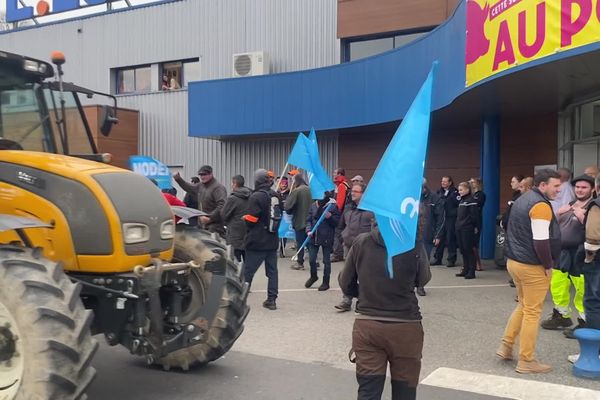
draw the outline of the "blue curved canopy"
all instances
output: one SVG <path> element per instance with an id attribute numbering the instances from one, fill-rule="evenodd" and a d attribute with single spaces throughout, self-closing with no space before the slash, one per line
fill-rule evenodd
<path id="1" fill-rule="evenodd" d="M 252 77 L 193 82 L 189 86 L 189 136 L 210 137 L 307 131 L 313 127 L 318 131 L 376 124 L 399 120 L 403 118 L 435 60 L 440 62 L 436 84 L 433 91 L 433 110 L 438 110 L 447 106 L 467 91 L 477 88 L 494 91 L 495 84 L 487 84 L 504 76 L 517 77 L 516 72 L 598 50 L 600 42 L 566 51 L 511 68 L 465 88 L 465 40 L 466 12 L 465 1 L 461 1 L 451 18 L 434 30 L 405 46 L 368 58 L 329 67 L 286 73 Z M 510 102 L 519 102 L 519 97 L 512 96 Z M 557 79 L 567 79 L 560 72 Z M 548 97 L 540 91 L 541 98 Z M 522 83 L 517 85 L 526 90 Z"/>

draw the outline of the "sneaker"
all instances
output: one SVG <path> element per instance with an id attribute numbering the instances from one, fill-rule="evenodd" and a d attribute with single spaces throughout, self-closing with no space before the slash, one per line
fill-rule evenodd
<path id="1" fill-rule="evenodd" d="M 419 296 L 426 296 L 426 292 L 424 288 L 425 287 L 417 287 L 416 292 Z"/>
<path id="2" fill-rule="evenodd" d="M 578 318 L 578 325 L 572 328 L 570 328 L 563 330 L 563 333 L 567 339 L 575 339 L 574 332 L 575 330 L 586 327 L 586 323 L 584 319 Z"/>
<path id="3" fill-rule="evenodd" d="M 296 263 L 291 266 L 291 269 L 296 270 L 303 270 L 305 269 L 303 264 L 297 263 Z"/>
<path id="4" fill-rule="evenodd" d="M 573 364 L 577 362 L 580 356 L 580 354 L 576 354 L 572 355 L 569 355 L 567 358 L 568 361 Z"/>
<path id="5" fill-rule="evenodd" d="M 318 280 L 318 276 L 314 275 L 311 275 L 305 283 L 305 288 L 309 288 Z"/>
<path id="6" fill-rule="evenodd" d="M 459 273 L 455 274 L 456 277 L 464 277 L 468 274 L 467 273 L 464 269 Z"/>
<path id="7" fill-rule="evenodd" d="M 554 330 L 562 328 L 567 328 L 573 325 L 573 322 L 570 317 L 564 317 L 558 310 L 554 308 L 551 317 L 540 324 L 543 329 Z"/>
<path id="8" fill-rule="evenodd" d="M 503 359 L 504 360 L 512 360 L 513 358 L 513 349 L 504 343 L 501 343 L 501 344 L 497 351 L 496 350 L 496 355 Z"/>
<path id="9" fill-rule="evenodd" d="M 508 282 L 511 287 L 515 288 L 516 286 L 513 279 L 510 279 Z"/>
<path id="10" fill-rule="evenodd" d="M 342 302 L 334 306 L 336 309 L 342 312 L 352 311 L 351 310 L 351 303 L 350 303 L 346 301 L 342 301 Z"/>
<path id="11" fill-rule="evenodd" d="M 263 307 L 268 309 L 271 310 L 275 310 L 277 309 L 275 300 L 272 300 L 268 299 L 263 302 Z"/>
<path id="12" fill-rule="evenodd" d="M 537 360 L 527 361 L 520 360 L 517 365 L 515 371 L 522 374 L 545 373 L 551 372 L 552 368 L 550 365 L 539 363 Z"/>

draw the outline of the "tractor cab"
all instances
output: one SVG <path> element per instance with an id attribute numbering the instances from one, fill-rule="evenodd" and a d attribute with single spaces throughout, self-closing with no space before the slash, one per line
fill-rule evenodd
<path id="1" fill-rule="evenodd" d="M 53 53 L 53 61 L 57 68 L 57 81 L 46 80 L 55 76 L 53 66 L 47 62 L 0 51 L 0 150 L 22 150 L 62 154 L 103 162 L 109 162 L 109 155 L 99 154 L 83 109 L 80 95 L 91 100 L 96 94 L 112 100 L 113 106 L 103 106 L 102 111 L 100 131 L 105 135 L 109 134 L 113 124 L 117 123 L 116 112 L 116 98 L 111 95 L 91 90 L 62 81 L 62 66 L 65 57 L 59 52 Z"/>

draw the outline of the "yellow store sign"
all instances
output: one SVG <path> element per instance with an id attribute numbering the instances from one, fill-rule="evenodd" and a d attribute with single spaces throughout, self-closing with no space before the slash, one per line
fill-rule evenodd
<path id="1" fill-rule="evenodd" d="M 600 41 L 600 0 L 500 0 L 496 1 L 476 0 L 467 0 L 466 65 L 466 85 L 468 86 L 497 73 L 525 63 L 563 51 L 595 42 Z"/>

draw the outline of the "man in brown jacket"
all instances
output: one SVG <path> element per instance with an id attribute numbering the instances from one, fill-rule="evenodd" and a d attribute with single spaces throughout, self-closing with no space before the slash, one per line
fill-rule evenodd
<path id="1" fill-rule="evenodd" d="M 358 400 L 372 400 L 381 399 L 386 377 L 387 365 L 390 364 L 390 369 L 392 388 L 392 399 L 412 400 L 416 399 L 416 390 L 420 373 L 423 343 L 423 331 L 417 297 L 414 292 L 415 286 L 423 286 L 432 278 L 428 268 L 421 268 L 420 258 L 423 253 L 417 248 L 393 257 L 393 279 L 387 273 L 387 251 L 378 227 L 374 226 L 371 232 L 359 235 L 354 242 L 347 256 L 344 268 L 339 277 L 340 288 L 345 296 L 359 297 L 356 309 L 357 314 L 352 333 L 352 348 L 356 356 L 356 377 L 359 385 L 358 392 Z"/>
<path id="2" fill-rule="evenodd" d="M 217 181 L 213 175 L 213 170 L 211 166 L 203 165 L 198 172 L 200 182 L 196 184 L 187 182 L 177 173 L 173 176 L 177 183 L 188 193 L 192 195 L 196 195 L 198 199 L 198 209 L 208 214 L 199 218 L 199 222 L 206 229 L 211 232 L 215 232 L 224 237 L 225 231 L 221 218 L 221 211 L 225 204 L 227 196 L 227 192 L 224 186 Z"/>

